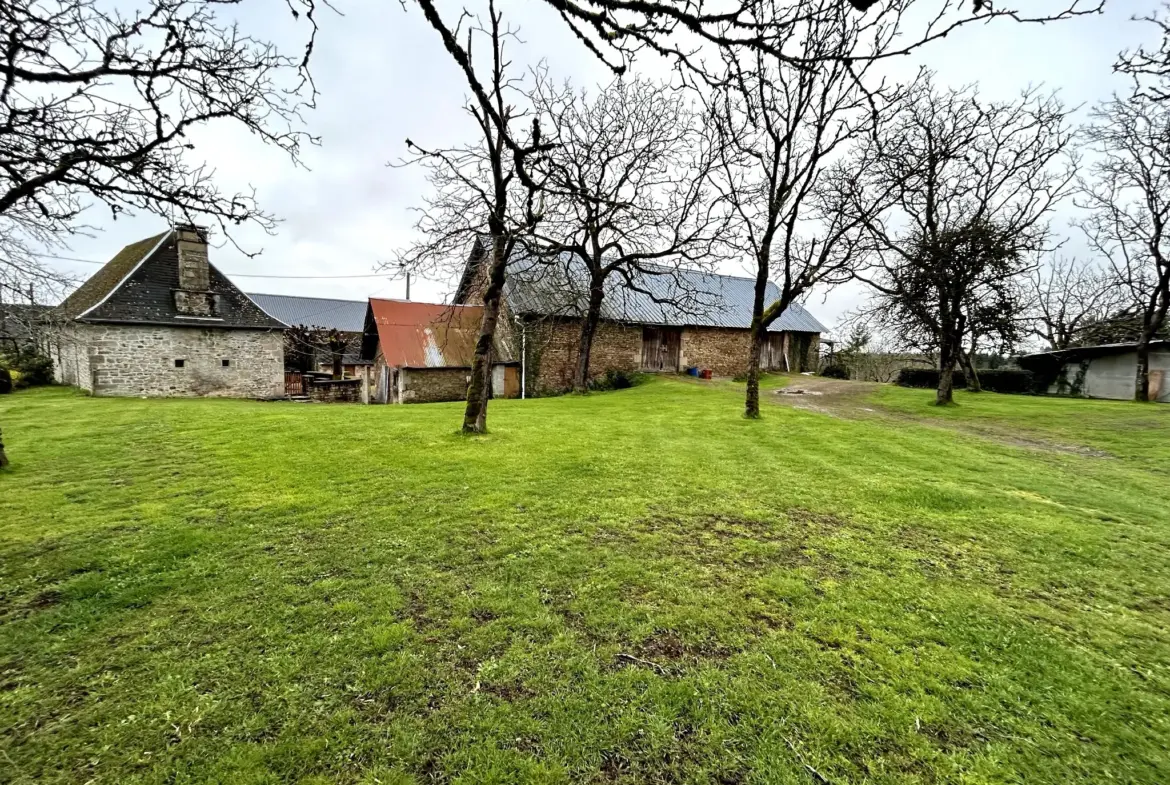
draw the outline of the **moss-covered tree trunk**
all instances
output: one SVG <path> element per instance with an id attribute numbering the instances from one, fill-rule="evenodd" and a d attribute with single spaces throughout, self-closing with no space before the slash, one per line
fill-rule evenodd
<path id="1" fill-rule="evenodd" d="M 952 337 L 944 335 L 940 341 L 939 382 L 936 394 L 936 405 L 947 405 L 953 403 L 954 375 L 954 370 L 956 363 L 956 348 Z"/>
<path id="2" fill-rule="evenodd" d="M 973 352 L 964 351 L 960 351 L 960 362 L 966 378 L 966 387 L 969 392 L 982 392 L 981 383 L 973 359 Z"/>
<path id="3" fill-rule="evenodd" d="M 466 433 L 486 433 L 487 409 L 491 391 L 491 365 L 495 331 L 497 327 L 506 272 L 507 256 L 507 238 L 497 233 L 493 237 L 490 264 L 483 299 L 483 315 L 474 353 L 462 431 Z"/>
<path id="4" fill-rule="evenodd" d="M 758 317 L 753 319 L 751 334 L 751 344 L 749 352 L 747 378 L 747 388 L 745 402 L 745 417 L 754 419 L 760 417 L 759 382 L 763 341 L 766 333 L 766 329 Z"/>
<path id="5" fill-rule="evenodd" d="M 591 349 L 600 319 L 600 313 L 603 301 L 603 282 L 599 280 L 592 280 L 590 288 L 590 294 L 587 312 L 583 321 L 580 336 L 577 363 L 574 379 L 574 391 L 580 393 L 587 392 L 590 374 Z"/>

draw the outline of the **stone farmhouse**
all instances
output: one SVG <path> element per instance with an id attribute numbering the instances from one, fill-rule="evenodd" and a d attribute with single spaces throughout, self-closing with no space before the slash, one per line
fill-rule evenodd
<path id="1" fill-rule="evenodd" d="M 312 297 L 249 293 L 248 297 L 267 313 L 287 325 L 292 326 L 300 325 L 327 330 L 337 329 L 347 340 L 347 347 L 342 358 L 343 375 L 347 377 L 360 377 L 370 362 L 361 358 L 361 347 L 368 301 L 362 300 L 348 300 Z M 324 373 L 332 372 L 332 360 L 328 353 L 318 347 L 308 347 L 308 354 L 312 355 L 312 369 L 292 368 L 289 363 L 293 361 L 293 353 L 286 344 L 286 370 L 312 370 Z"/>
<path id="2" fill-rule="evenodd" d="M 213 396 L 266 398 L 284 395 L 283 323 L 260 308 L 209 262 L 206 233 L 198 227 L 181 224 L 158 235 L 128 245 L 59 305 L 53 318 L 58 325 L 51 346 L 57 379 L 102 396 Z"/>
<path id="3" fill-rule="evenodd" d="M 415 403 L 462 400 L 466 398 L 474 352 L 483 315 L 481 306 L 436 304 L 411 301 L 370 298 L 366 313 L 361 358 L 373 363 L 370 401 L 377 403 Z M 498 397 L 518 397 L 520 392 L 519 365 L 497 346 L 493 366 L 493 396 Z"/>
<path id="4" fill-rule="evenodd" d="M 602 376 L 608 371 L 678 372 L 692 366 L 711 370 L 714 375 L 732 377 L 746 373 L 750 344 L 750 328 L 754 287 L 753 279 L 688 270 L 663 270 L 661 275 L 642 275 L 637 282 L 640 292 L 621 285 L 611 275 L 590 357 L 591 375 Z M 554 393 L 570 388 L 575 370 L 588 286 L 584 269 L 570 261 L 539 262 L 520 256 L 509 263 L 499 330 L 500 356 L 520 359 L 527 395 Z M 770 327 L 762 361 L 764 369 L 790 372 L 817 371 L 821 336 L 827 329 L 799 304 L 793 304 Z M 455 296 L 456 304 L 482 304 L 488 246 L 479 239 L 473 244 Z M 778 299 L 779 289 L 769 281 L 766 302 Z"/>

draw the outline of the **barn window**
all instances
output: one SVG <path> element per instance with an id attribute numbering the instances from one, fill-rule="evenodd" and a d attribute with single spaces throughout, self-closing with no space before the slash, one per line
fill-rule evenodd
<path id="1" fill-rule="evenodd" d="M 222 359 L 221 362 L 222 367 L 230 367 L 231 363 L 230 359 Z"/>
<path id="2" fill-rule="evenodd" d="M 185 359 L 174 359 L 174 366 L 177 368 L 183 368 L 185 365 Z"/>

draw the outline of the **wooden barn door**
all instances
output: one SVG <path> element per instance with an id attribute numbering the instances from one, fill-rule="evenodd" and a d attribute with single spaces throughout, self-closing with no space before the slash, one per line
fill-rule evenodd
<path id="1" fill-rule="evenodd" d="M 645 327 L 643 332 L 642 353 L 641 363 L 643 370 L 654 372 L 664 371 L 675 372 L 679 371 L 679 361 L 681 345 L 681 329 Z"/>
<path id="2" fill-rule="evenodd" d="M 761 367 L 766 370 L 788 371 L 788 363 L 786 358 L 787 348 L 787 333 L 769 333 L 763 347 L 761 362 Z"/>

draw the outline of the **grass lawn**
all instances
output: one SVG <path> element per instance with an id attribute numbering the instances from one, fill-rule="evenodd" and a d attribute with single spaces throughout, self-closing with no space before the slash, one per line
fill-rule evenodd
<path id="1" fill-rule="evenodd" d="M 932 392 L 882 387 L 866 403 L 870 418 L 840 417 L 769 403 L 760 422 L 741 419 L 741 392 L 732 386 L 661 379 L 631 390 L 581 397 L 492 403 L 490 436 L 458 437 L 459 405 L 378 407 L 88 398 L 62 388 L 0 397 L 0 425 L 14 465 L 0 476 L 0 782 L 9 783 L 716 783 L 1166 783 L 1170 774 L 1170 406 L 965 394 L 954 409 L 931 408 Z"/>

